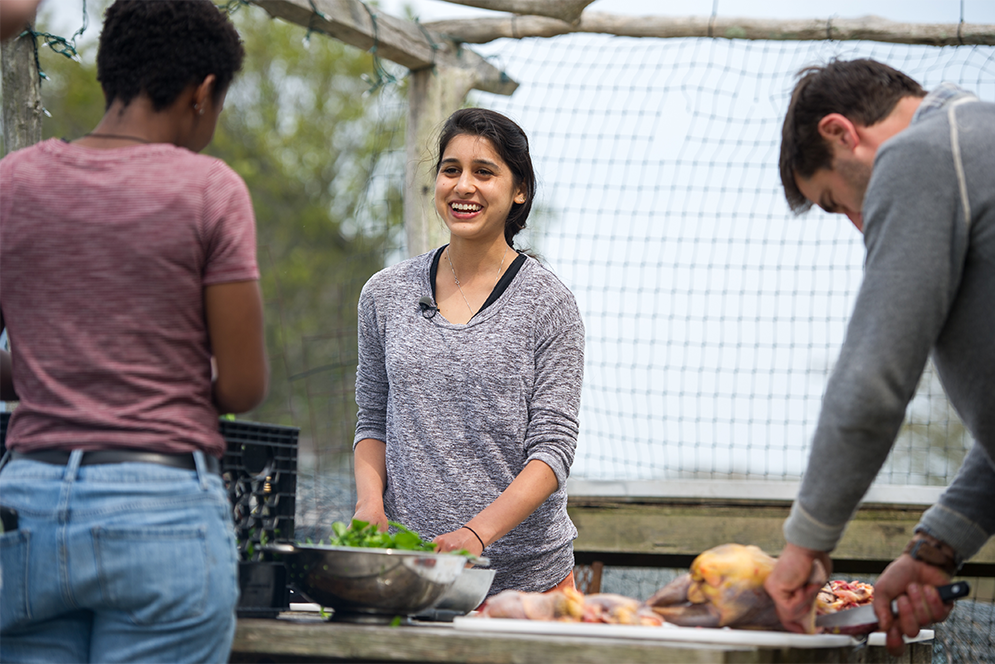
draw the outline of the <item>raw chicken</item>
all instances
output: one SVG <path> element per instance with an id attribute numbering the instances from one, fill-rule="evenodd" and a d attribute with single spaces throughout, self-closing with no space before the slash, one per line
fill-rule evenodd
<path id="1" fill-rule="evenodd" d="M 487 599 L 479 610 L 479 614 L 484 617 L 554 621 L 562 621 L 579 622 L 583 614 L 584 596 L 573 588 L 549 593 L 531 593 L 512 590 L 505 590 Z"/>
<path id="2" fill-rule="evenodd" d="M 505 590 L 488 599 L 479 610 L 481 617 L 570 622 L 584 622 L 660 626 L 663 621 L 656 613 L 642 602 L 625 596 L 613 594 L 595 594 L 586 597 L 576 590 L 568 589 L 551 593 L 530 593 L 511 590 Z"/>
<path id="3" fill-rule="evenodd" d="M 660 626 L 663 622 L 662 618 L 643 602 L 618 594 L 605 593 L 591 595 L 584 597 L 582 621 L 615 624 L 655 626 Z"/>
<path id="4" fill-rule="evenodd" d="M 767 555 L 756 546 L 744 546 L 737 544 L 725 544 L 703 552 L 692 563 L 689 574 L 682 575 L 650 597 L 646 603 L 668 622 L 683 626 L 706 627 L 731 627 L 747 629 L 784 630 L 777 616 L 774 603 L 762 586 L 775 564 L 775 559 Z M 817 561 L 811 581 L 822 584 L 826 582 L 826 572 Z M 806 622 L 808 632 L 815 633 L 815 604 Z"/>

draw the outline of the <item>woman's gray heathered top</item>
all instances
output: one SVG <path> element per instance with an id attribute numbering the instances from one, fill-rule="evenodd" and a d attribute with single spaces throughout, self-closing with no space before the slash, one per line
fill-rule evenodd
<path id="1" fill-rule="evenodd" d="M 439 312 L 427 319 L 419 308 L 419 299 L 433 294 L 429 273 L 434 251 L 382 270 L 366 283 L 359 301 L 359 360 L 356 390 L 358 420 L 355 442 L 368 438 L 385 441 L 387 477 L 384 504 L 388 518 L 402 523 L 428 539 L 458 529 L 497 498 L 532 459 L 542 460 L 554 471 L 559 487 L 528 519 L 484 550 L 497 572 L 490 594 L 509 588 L 533 592 L 547 590 L 568 576 L 574 564 L 572 542 L 578 533 L 566 513 L 566 481 L 575 452 L 583 368 L 584 330 L 576 302 L 567 287 L 535 260 L 529 257 L 501 296 L 464 325 L 450 324 Z"/>

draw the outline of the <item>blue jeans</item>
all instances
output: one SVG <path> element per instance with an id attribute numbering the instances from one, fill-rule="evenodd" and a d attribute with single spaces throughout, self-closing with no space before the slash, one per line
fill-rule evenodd
<path id="1" fill-rule="evenodd" d="M 201 453 L 197 453 L 197 472 L 141 462 L 79 466 L 82 454 L 76 450 L 65 467 L 29 460 L 10 461 L 0 474 L 0 503 L 19 511 L 19 530 L 0 535 L 0 569 L 3 575 L 0 608 L 0 662 L 227 662 L 234 634 L 238 593 L 238 560 L 230 506 L 221 478 L 206 471 Z"/>

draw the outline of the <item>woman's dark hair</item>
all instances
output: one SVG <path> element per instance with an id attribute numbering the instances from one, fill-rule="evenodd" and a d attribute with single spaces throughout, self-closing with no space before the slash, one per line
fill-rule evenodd
<path id="1" fill-rule="evenodd" d="M 869 127 L 888 116 L 902 97 L 908 96 L 923 97 L 926 93 L 918 83 L 906 75 L 882 63 L 867 58 L 848 61 L 834 61 L 824 66 L 813 66 L 802 69 L 798 74 L 799 79 L 793 91 L 782 129 L 779 169 L 786 198 L 793 211 L 801 213 L 812 205 L 797 188 L 795 177 L 810 178 L 820 169 L 831 169 L 832 153 L 828 144 L 819 132 L 819 123 L 827 114 L 838 113 L 854 123 Z"/>
<path id="2" fill-rule="evenodd" d="M 160 111 L 171 105 L 188 85 L 201 83 L 209 74 L 216 76 L 214 94 L 217 101 L 241 68 L 244 52 L 239 35 L 227 17 L 209 0 L 117 0 L 106 12 L 97 55 L 97 77 L 103 88 L 108 109 L 115 99 L 127 104 L 144 92 L 150 97 L 155 111 Z"/>
<path id="3" fill-rule="evenodd" d="M 536 191 L 536 178 L 529 150 L 528 138 L 519 125 L 503 115 L 491 110 L 476 108 L 468 108 L 457 111 L 450 116 L 443 127 L 440 137 L 436 173 L 440 170 L 443 156 L 448 143 L 457 136 L 464 135 L 483 137 L 489 139 L 495 150 L 512 171 L 515 187 L 521 187 L 525 195 L 525 203 L 514 203 L 505 222 L 505 240 L 514 248 L 513 239 L 526 225 Z"/>

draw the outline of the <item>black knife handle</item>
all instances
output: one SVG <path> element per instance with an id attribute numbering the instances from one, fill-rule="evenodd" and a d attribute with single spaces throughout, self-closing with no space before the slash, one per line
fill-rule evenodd
<path id="1" fill-rule="evenodd" d="M 946 603 L 962 597 L 966 597 L 970 592 L 970 587 L 968 583 L 964 581 L 957 582 L 935 587 L 941 600 Z M 893 600 L 890 606 L 892 614 L 896 615 L 899 613 L 898 609 L 897 600 Z"/>
<path id="2" fill-rule="evenodd" d="M 953 600 L 967 596 L 970 592 L 970 587 L 968 583 L 964 581 L 957 582 L 941 586 L 936 588 L 940 598 L 945 602 L 949 602 Z"/>

